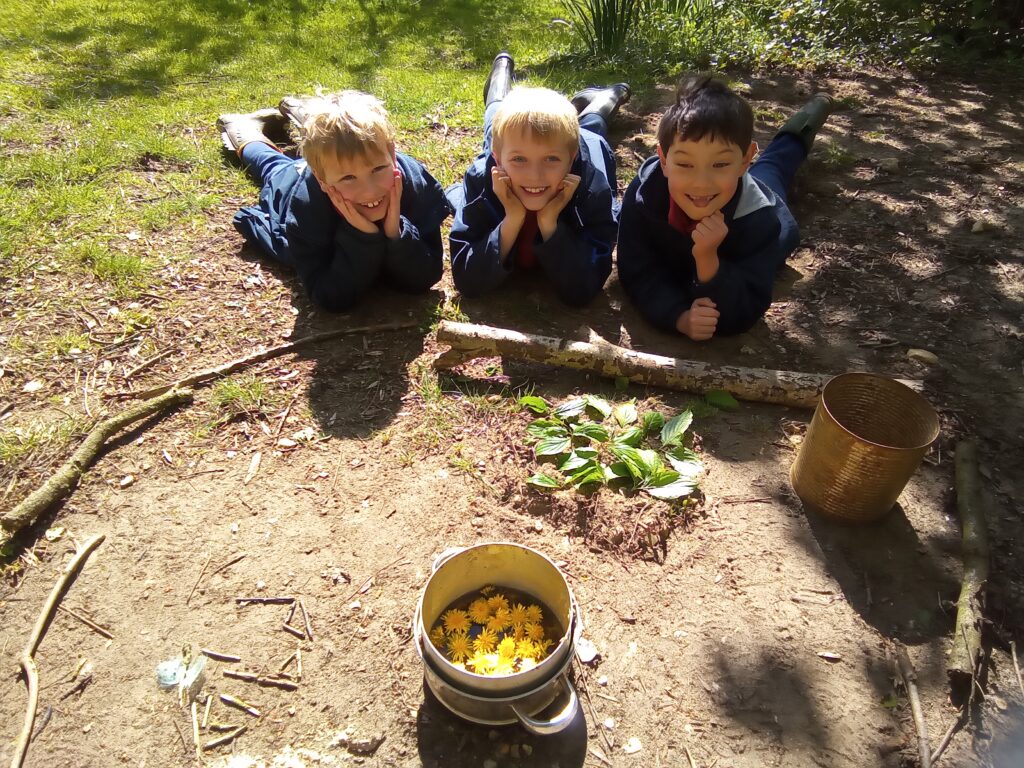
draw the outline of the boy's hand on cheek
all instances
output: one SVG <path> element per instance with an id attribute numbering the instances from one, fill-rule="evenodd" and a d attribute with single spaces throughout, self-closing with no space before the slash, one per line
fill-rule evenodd
<path id="1" fill-rule="evenodd" d="M 538 213 L 538 224 L 542 237 L 546 240 L 553 234 L 557 224 L 557 219 L 559 215 L 574 195 L 581 181 L 581 176 L 574 174 L 567 174 L 561 182 L 559 190 L 556 194 Z"/>
<path id="2" fill-rule="evenodd" d="M 492 188 L 505 209 L 506 217 L 524 219 L 526 210 L 519 198 L 514 194 L 509 176 L 501 167 L 495 166 L 492 170 Z"/>
<path id="3" fill-rule="evenodd" d="M 384 234 L 390 239 L 396 239 L 400 237 L 400 218 L 401 212 L 400 207 L 403 188 L 403 178 L 400 170 L 396 167 L 394 171 L 394 182 L 389 194 L 388 210 L 384 220 Z"/>
<path id="4" fill-rule="evenodd" d="M 367 219 L 358 211 L 339 193 L 330 187 L 322 186 L 322 188 L 328 196 L 338 213 L 353 227 L 367 234 L 375 234 L 379 232 L 378 227 Z"/>
<path id="5" fill-rule="evenodd" d="M 713 300 L 706 297 L 701 297 L 694 300 L 690 309 L 682 313 L 677 320 L 676 325 L 678 331 L 696 341 L 710 340 L 716 331 L 718 319 L 720 315 Z"/>
<path id="6" fill-rule="evenodd" d="M 728 233 L 728 228 L 725 223 L 724 216 L 721 211 L 717 211 L 709 216 L 699 221 L 692 234 L 694 256 L 706 256 L 717 255 L 717 248 L 723 241 Z"/>

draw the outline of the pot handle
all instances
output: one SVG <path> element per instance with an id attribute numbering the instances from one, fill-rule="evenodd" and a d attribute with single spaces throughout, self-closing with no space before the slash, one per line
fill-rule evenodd
<path id="1" fill-rule="evenodd" d="M 432 567 L 432 573 L 435 573 L 443 564 L 456 555 L 462 552 L 467 548 L 464 547 L 450 547 L 442 552 L 434 561 Z"/>
<path id="2" fill-rule="evenodd" d="M 564 730 L 575 718 L 579 708 L 578 696 L 573 685 L 563 674 L 559 679 L 568 695 L 568 700 L 564 708 L 550 720 L 540 720 L 532 718 L 524 713 L 513 703 L 511 707 L 523 727 L 532 734 L 541 736 L 556 734 Z"/>

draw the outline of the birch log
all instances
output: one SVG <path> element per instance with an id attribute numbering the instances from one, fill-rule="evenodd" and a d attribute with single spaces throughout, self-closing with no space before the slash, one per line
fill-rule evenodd
<path id="1" fill-rule="evenodd" d="M 450 368 L 477 357 L 498 355 L 539 363 L 566 367 L 612 378 L 624 377 L 632 382 L 697 393 L 718 389 L 728 391 L 738 399 L 814 409 L 823 386 L 833 375 L 718 365 L 639 352 L 614 345 L 591 332 L 591 340 L 587 342 L 524 333 L 481 325 L 443 321 L 437 329 L 437 342 L 450 345 L 450 351 L 440 354 L 433 363 L 436 368 Z M 916 390 L 920 390 L 920 382 L 902 381 Z"/>
<path id="2" fill-rule="evenodd" d="M 972 439 L 959 442 L 955 451 L 955 480 L 958 512 L 961 519 L 962 535 L 963 578 L 958 602 L 952 649 L 947 664 L 947 673 L 955 699 L 969 697 L 981 653 L 981 631 L 983 616 L 983 597 L 989 569 L 989 551 L 985 515 L 980 501 L 976 444 Z"/>

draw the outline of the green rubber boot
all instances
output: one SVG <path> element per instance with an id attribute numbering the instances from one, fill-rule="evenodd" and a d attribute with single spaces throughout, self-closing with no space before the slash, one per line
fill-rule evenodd
<path id="1" fill-rule="evenodd" d="M 828 93 L 818 93 L 813 97 L 799 110 L 788 119 L 779 130 L 779 134 L 791 134 L 800 139 L 809 153 L 817 133 L 824 124 L 834 108 L 835 101 Z"/>

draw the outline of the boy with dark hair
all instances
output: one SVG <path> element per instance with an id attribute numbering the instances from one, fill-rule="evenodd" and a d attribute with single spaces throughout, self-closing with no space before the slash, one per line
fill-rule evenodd
<path id="1" fill-rule="evenodd" d="M 697 341 L 747 331 L 765 312 L 771 303 L 773 278 L 800 241 L 797 226 L 787 204 L 787 190 L 833 106 L 833 99 L 824 93 L 815 96 L 785 123 L 754 164 L 753 113 L 748 103 L 724 83 L 709 76 L 691 77 L 679 87 L 675 103 L 660 119 L 657 155 L 644 162 L 625 194 L 620 218 L 618 276 L 631 300 L 651 323 L 666 330 L 675 330 Z"/>
<path id="2" fill-rule="evenodd" d="M 495 58 L 485 89 L 484 143 L 481 153 L 466 173 L 463 184 L 450 187 L 447 192 L 456 214 L 449 241 L 454 285 L 466 296 L 477 296 L 498 286 L 515 270 L 541 269 L 563 302 L 578 306 L 590 302 L 600 291 L 610 273 L 617 226 L 615 162 L 606 138 L 608 121 L 631 94 L 624 82 L 607 88 L 589 88 L 575 95 L 572 101 L 549 89 L 512 87 L 514 64 L 511 56 L 504 51 Z"/>
<path id="3" fill-rule="evenodd" d="M 235 152 L 261 184 L 259 205 L 240 209 L 232 221 L 240 233 L 274 259 L 295 269 L 312 302 L 329 311 L 348 311 L 379 279 L 410 292 L 424 292 L 440 279 L 444 267 L 440 224 L 451 212 L 441 186 L 417 160 L 395 150 L 394 131 L 382 103 L 370 94 L 349 90 L 305 100 L 285 97 L 278 110 L 268 109 L 246 114 L 224 114 L 217 121 L 226 148 Z M 302 160 L 286 157 L 266 135 L 272 131 L 283 132 L 286 117 L 301 128 Z"/>

